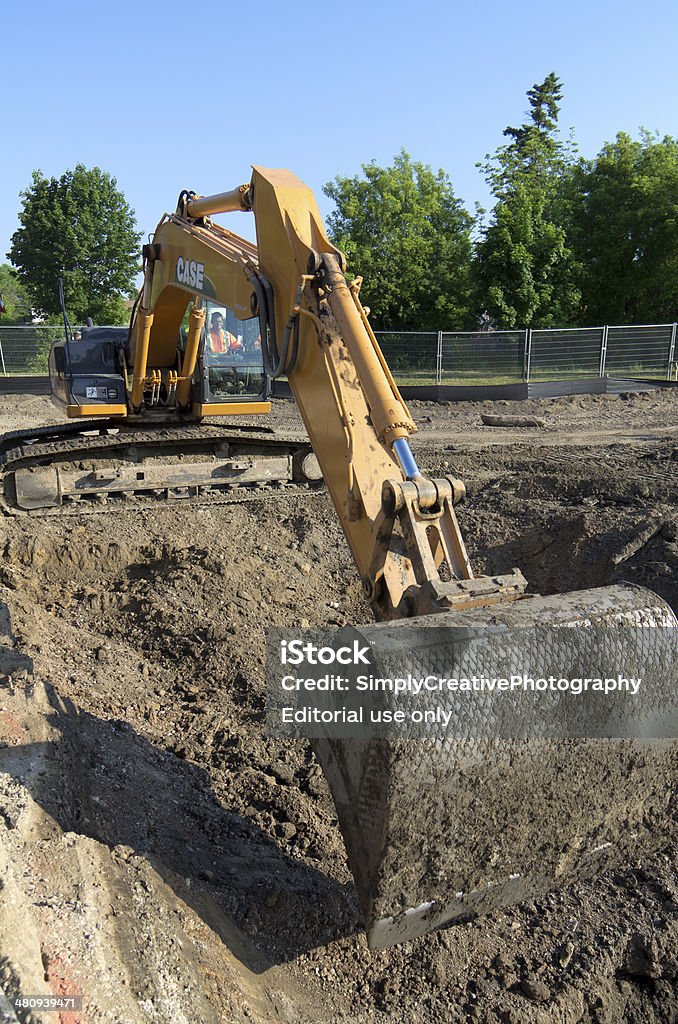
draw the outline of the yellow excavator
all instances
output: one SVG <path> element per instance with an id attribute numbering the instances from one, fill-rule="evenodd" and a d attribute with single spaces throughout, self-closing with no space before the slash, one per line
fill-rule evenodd
<path id="1" fill-rule="evenodd" d="M 49 358 L 53 397 L 74 422 L 20 438 L 5 454 L 6 502 L 31 513 L 117 501 L 193 497 L 218 501 L 325 483 L 378 624 L 357 631 L 374 647 L 414 659 L 423 673 L 441 653 L 453 661 L 462 641 L 490 636 L 495 650 L 518 631 L 534 632 L 540 658 L 556 627 L 598 627 L 599 643 L 623 654 L 641 636 L 655 719 L 670 698 L 675 713 L 675 679 L 658 639 L 669 630 L 675 636 L 676 619 L 660 597 L 628 584 L 546 598 L 527 593 L 527 581 L 517 569 L 495 576 L 474 576 L 454 511 L 466 491 L 452 475 L 430 480 L 420 472 L 408 441 L 416 428 L 377 343 L 359 296 L 360 279 L 348 283 L 343 255 L 327 238 L 312 191 L 289 171 L 254 167 L 251 183 L 212 197 L 182 191 L 175 214 L 164 217 L 144 253 L 144 281 L 129 331 L 92 328 L 55 345 Z M 567 739 L 495 737 L 472 727 L 449 740 L 436 736 L 315 737 L 314 745 L 332 792 L 372 946 L 385 946 L 588 875 L 661 835 L 674 801 L 675 745 L 666 740 L 639 745 L 634 739 L 590 738 L 570 697 Z M 310 439 L 282 437 L 252 425 L 225 428 L 208 422 L 215 416 L 249 416 L 269 411 L 269 380 L 285 374 Z M 235 211 L 254 213 L 256 246 L 214 223 L 213 216 Z"/>

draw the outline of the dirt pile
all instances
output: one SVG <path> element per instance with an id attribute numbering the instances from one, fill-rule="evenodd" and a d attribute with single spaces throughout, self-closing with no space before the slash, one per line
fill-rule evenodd
<path id="1" fill-rule="evenodd" d="M 323 776 L 306 745 L 274 742 L 264 737 L 264 637 L 267 626 L 342 624 L 371 618 L 342 535 L 326 496 L 215 508 L 192 508 L 41 519 L 2 519 L 0 593 L 12 619 L 4 628 L 0 697 L 0 983 L 7 994 L 80 990 L 84 996 L 83 1022 L 369 1022 L 374 1021 L 597 1022 L 677 1020 L 678 887 L 674 846 L 599 879 L 382 953 L 367 954 L 342 842 Z M 412 406 L 421 427 L 415 451 L 425 471 L 461 474 L 470 494 L 459 515 L 475 571 L 522 568 L 533 589 L 549 594 L 623 579 L 653 588 L 678 608 L 676 520 L 676 395 L 662 393 L 619 399 L 606 396 L 520 404 L 519 410 L 546 420 L 545 428 L 483 427 L 477 406 Z M 41 399 L 4 400 L 0 429 L 9 429 L 42 410 Z M 292 405 L 275 410 L 282 430 L 297 423 Z M 650 519 L 659 527 L 636 549 L 632 540 Z M 483 411 L 511 412 L 505 404 L 486 403 Z"/>

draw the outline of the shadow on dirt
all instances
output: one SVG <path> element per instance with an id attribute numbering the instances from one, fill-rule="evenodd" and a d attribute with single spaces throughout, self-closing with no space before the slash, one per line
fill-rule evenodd
<path id="1" fill-rule="evenodd" d="M 284 854 L 264 832 L 243 816 L 222 806 L 212 793 L 210 776 L 197 766 L 150 744 L 124 722 L 103 720 L 62 700 L 48 684 L 45 688 L 50 708 L 46 725 L 60 734 L 59 741 L 6 747 L 0 751 L 0 768 L 28 789 L 35 801 L 64 831 L 88 837 L 108 846 L 118 860 L 132 862 L 137 855 L 147 861 L 182 901 L 190 906 L 248 969 L 259 974 L 274 965 L 290 961 L 302 953 L 355 932 L 359 919 L 355 890 Z M 48 769 L 38 774 L 27 768 L 38 760 Z"/>
<path id="2" fill-rule="evenodd" d="M 659 532 L 636 550 L 633 550 L 633 527 L 622 531 L 617 527 L 603 529 L 594 514 L 581 513 L 573 517 L 556 519 L 547 526 L 537 526 L 510 540 L 485 550 L 483 560 L 491 573 L 506 571 L 507 565 L 519 567 L 528 580 L 530 591 L 546 595 L 601 587 L 624 582 L 643 587 L 659 595 L 678 613 L 678 562 L 676 546 Z M 625 547 L 631 538 L 631 549 L 625 558 Z"/>

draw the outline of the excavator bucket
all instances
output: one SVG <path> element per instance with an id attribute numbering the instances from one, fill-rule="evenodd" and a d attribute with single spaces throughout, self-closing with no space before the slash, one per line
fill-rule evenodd
<path id="1" fill-rule="evenodd" d="M 371 648 L 371 667 L 361 670 L 374 680 L 402 680 L 400 694 L 384 689 L 362 702 L 365 713 L 425 710 L 439 721 L 412 725 L 413 715 L 398 729 L 316 734 L 312 742 L 330 786 L 363 911 L 369 947 L 376 948 L 411 939 L 447 923 L 467 919 L 586 878 L 612 864 L 666 841 L 675 805 L 678 761 L 676 619 L 662 598 L 629 584 L 563 595 L 530 597 L 503 604 L 342 630 L 342 642 L 357 640 Z M 408 680 L 488 679 L 493 678 L 556 679 L 552 689 L 470 693 L 440 688 L 422 697 L 405 688 Z M 352 700 L 344 693 L 324 697 L 327 706 Z"/>

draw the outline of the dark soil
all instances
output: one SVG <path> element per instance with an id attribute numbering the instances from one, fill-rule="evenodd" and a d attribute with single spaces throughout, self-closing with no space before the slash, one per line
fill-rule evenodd
<path id="1" fill-rule="evenodd" d="M 339 625 L 371 619 L 338 522 L 326 495 L 228 507 L 171 509 L 38 519 L 4 517 L 0 542 L 0 598 L 10 611 L 0 682 L 0 982 L 6 994 L 81 991 L 85 1009 L 62 1021 L 158 1022 L 417 1022 L 645 1024 L 678 1020 L 678 880 L 675 843 L 596 879 L 383 952 L 368 953 L 335 812 L 320 768 L 304 743 L 272 741 L 264 736 L 264 643 L 266 627 Z M 676 487 L 678 391 L 644 395 L 449 406 L 410 404 L 421 429 L 414 448 L 424 471 L 460 475 L 469 489 L 459 520 L 476 573 L 522 569 L 534 592 L 557 593 L 626 580 L 654 589 L 678 610 Z M 5 399 L 0 424 L 7 430 L 48 411 L 39 399 Z M 544 417 L 545 428 L 485 427 L 479 410 Z M 638 550 L 619 560 L 640 525 L 656 518 L 660 527 Z M 299 424 L 292 405 L 281 405 L 273 415 L 282 430 Z M 21 1013 L 19 1020 L 55 1020 L 56 1016 Z"/>

